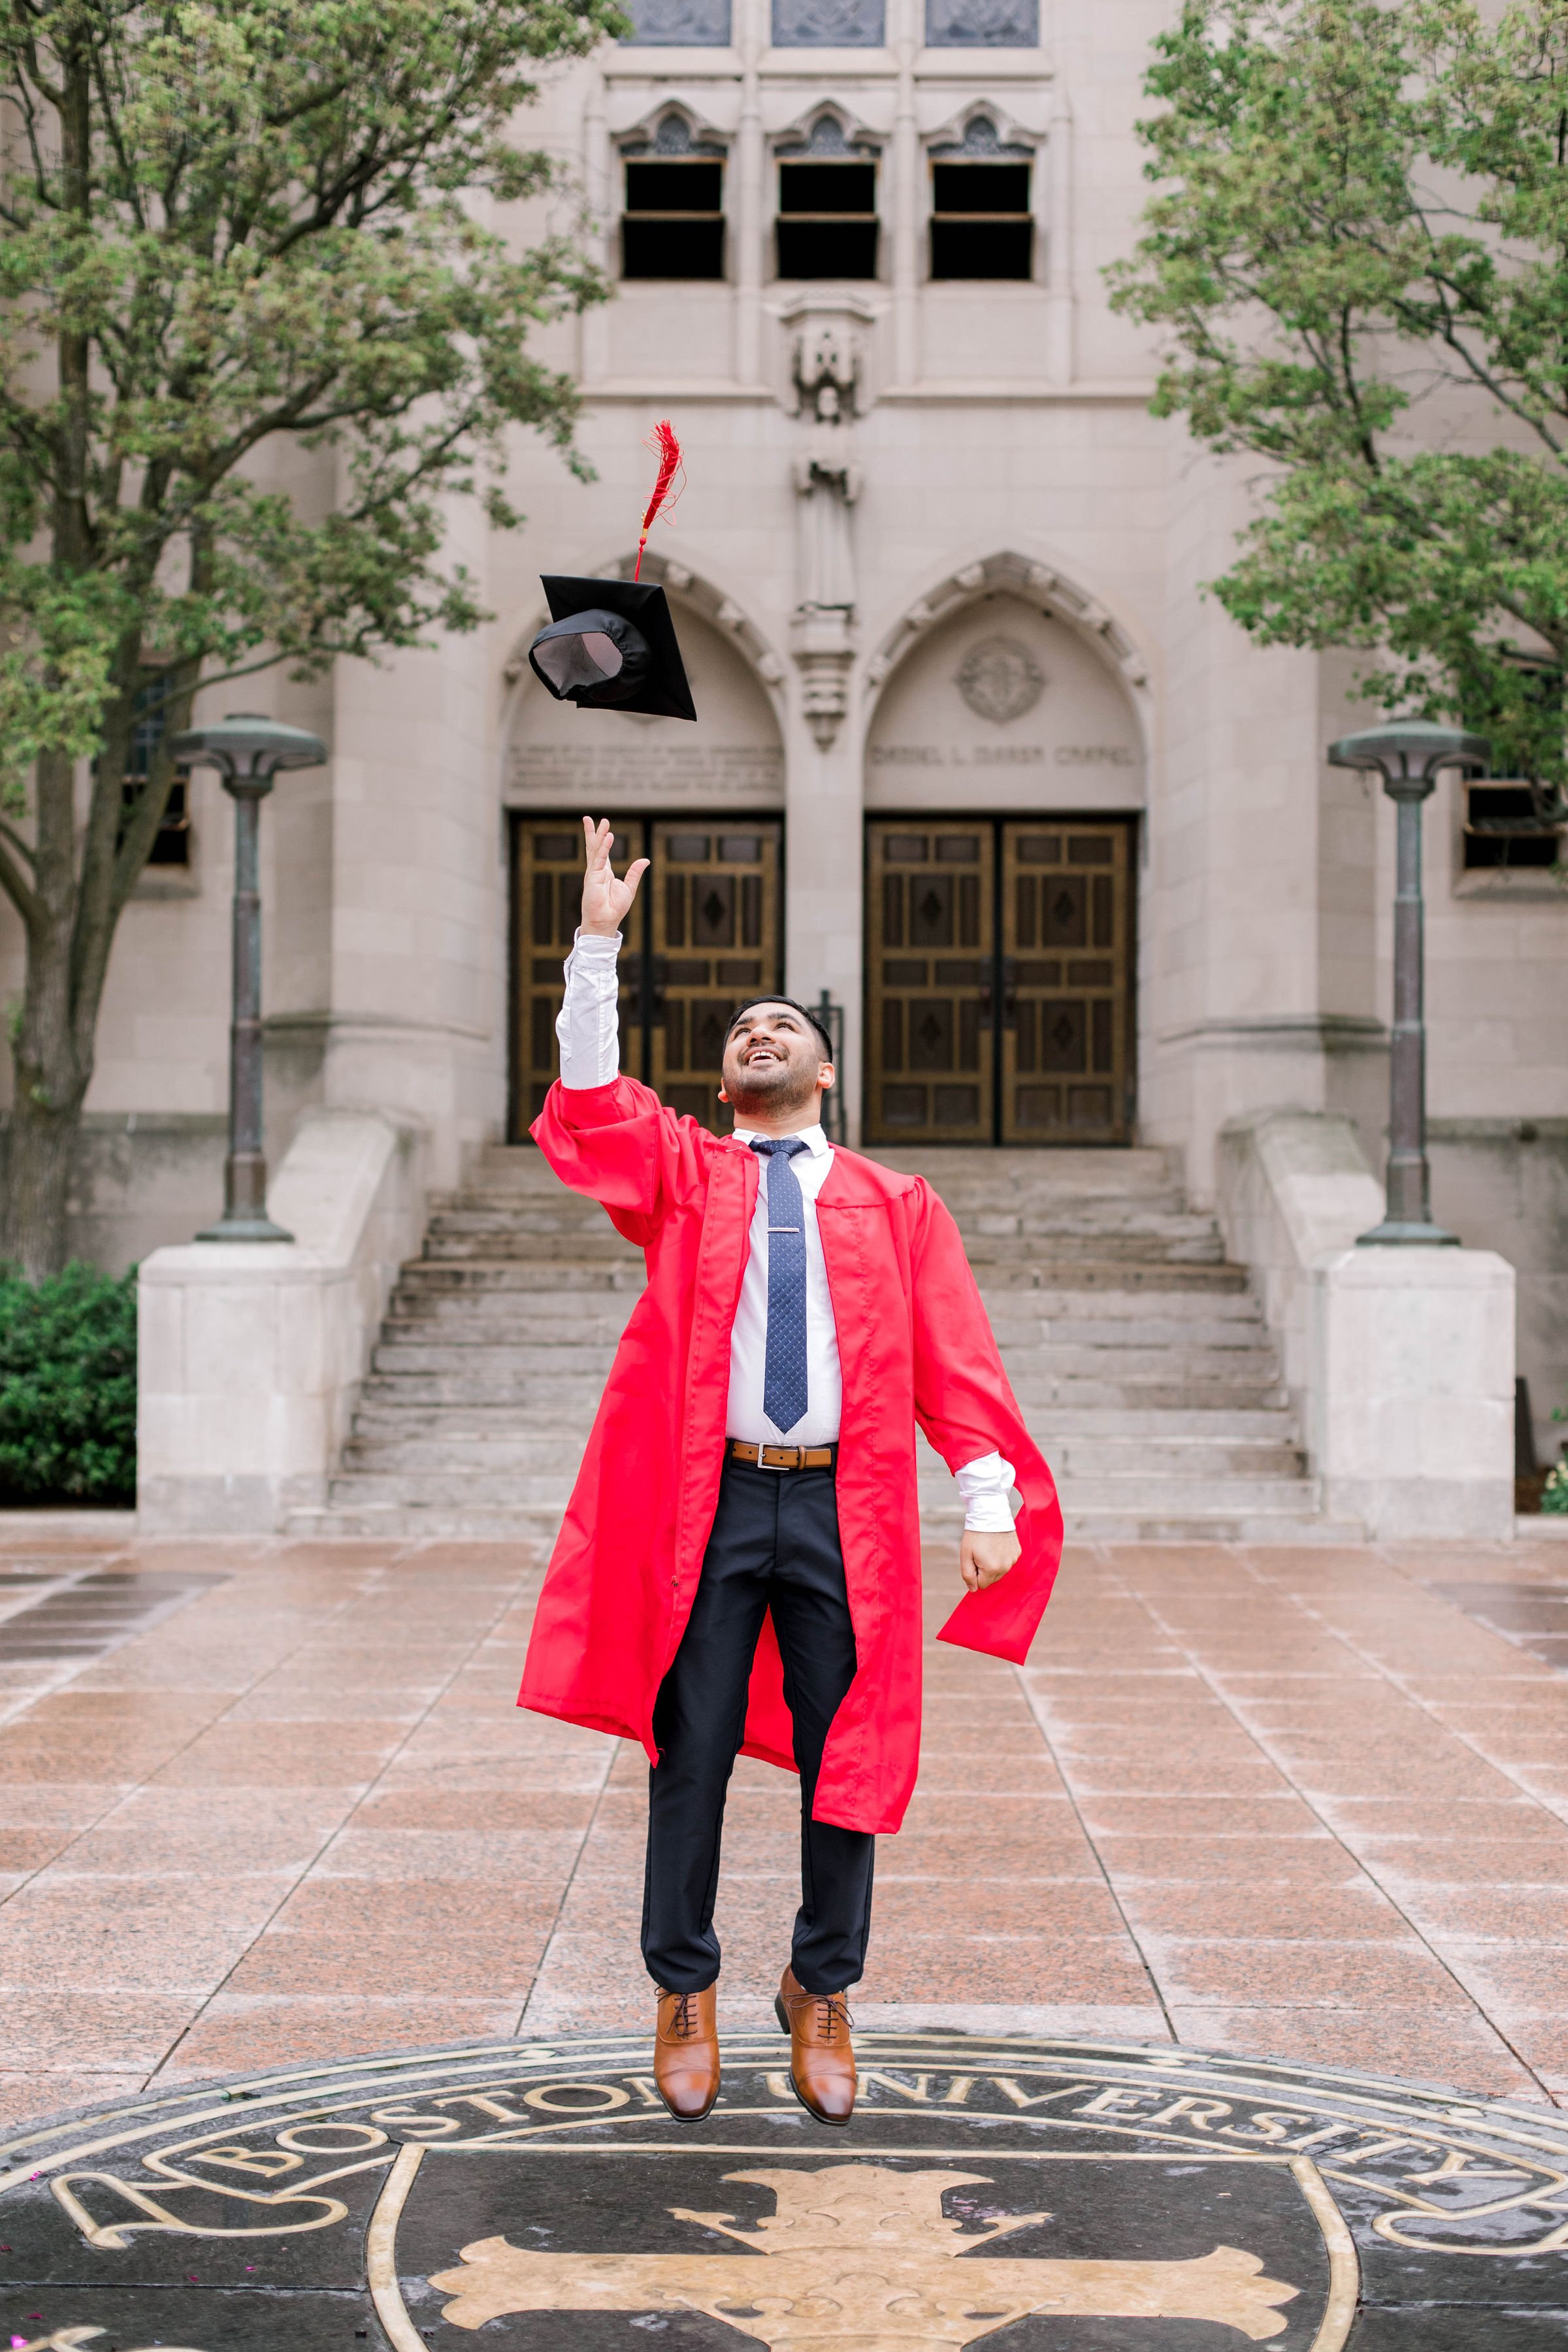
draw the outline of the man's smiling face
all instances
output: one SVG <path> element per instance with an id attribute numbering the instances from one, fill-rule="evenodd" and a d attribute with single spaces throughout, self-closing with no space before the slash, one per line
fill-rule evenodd
<path id="1" fill-rule="evenodd" d="M 812 1024 L 786 1003 L 763 1002 L 745 1008 L 731 1025 L 722 1055 L 722 1098 L 732 1104 L 738 1122 L 745 1124 L 748 1113 L 775 1117 L 798 1111 L 815 1101 L 821 1087 L 832 1080 L 832 1066 L 823 1055 L 821 1040 Z"/>

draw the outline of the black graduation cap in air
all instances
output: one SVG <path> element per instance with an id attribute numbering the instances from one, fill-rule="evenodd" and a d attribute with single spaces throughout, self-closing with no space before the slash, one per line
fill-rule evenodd
<path id="1" fill-rule="evenodd" d="M 696 715 L 667 598 L 661 586 L 618 579 L 542 575 L 552 619 L 530 645 L 529 660 L 535 673 L 554 698 L 573 700 L 581 709 L 607 709 L 695 720 Z"/>

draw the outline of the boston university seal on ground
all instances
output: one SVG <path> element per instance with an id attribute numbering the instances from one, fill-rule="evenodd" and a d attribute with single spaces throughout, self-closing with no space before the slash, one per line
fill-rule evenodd
<path id="1" fill-rule="evenodd" d="M 1283 2352 L 1568 2352 L 1568 2116 L 1373 2078 L 1160 2049 L 889 2032 L 860 2037 L 863 2102 L 848 2131 L 825 2131 L 793 2099 L 777 2036 L 730 2037 L 721 2101 L 700 2127 L 673 2125 L 657 2099 L 643 2041 L 620 2036 L 429 2052 L 188 2087 L 20 2134 L 0 2151 L 0 2342 L 32 2352 L 325 2352 L 363 2344 L 400 2352 L 472 2342 L 502 2352 L 629 2352 L 651 2336 L 690 2352 L 754 2346 L 784 2352 L 1215 2352 L 1266 2343 Z"/>

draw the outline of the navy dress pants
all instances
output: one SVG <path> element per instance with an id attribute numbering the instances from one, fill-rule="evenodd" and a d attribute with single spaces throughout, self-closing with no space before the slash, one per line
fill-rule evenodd
<path id="1" fill-rule="evenodd" d="M 749 1679 L 764 1613 L 771 1611 L 781 1651 L 801 1787 L 802 1902 L 793 1928 L 792 1964 L 798 1981 L 811 1993 L 841 1992 L 862 1975 L 868 1931 L 875 1838 L 811 1821 L 811 1807 L 826 1737 L 856 1672 L 856 1649 L 847 1595 L 832 1469 L 767 1472 L 726 1455 L 715 1517 L 690 1617 L 656 1703 L 653 1726 L 660 1759 L 651 1772 L 642 1948 L 650 1976 L 665 1990 L 695 1993 L 714 1983 L 721 1955 L 712 1922 L 727 1788 L 742 1738 Z"/>

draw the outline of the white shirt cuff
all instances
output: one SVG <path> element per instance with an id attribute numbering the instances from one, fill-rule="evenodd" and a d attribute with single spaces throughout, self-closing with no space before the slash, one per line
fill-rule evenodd
<path id="1" fill-rule="evenodd" d="M 1015 1521 L 1010 1497 L 1015 1474 L 1014 1466 L 995 1451 L 963 1466 L 956 1474 L 956 1483 L 965 1504 L 965 1530 L 979 1532 L 1012 1532 Z"/>

